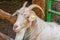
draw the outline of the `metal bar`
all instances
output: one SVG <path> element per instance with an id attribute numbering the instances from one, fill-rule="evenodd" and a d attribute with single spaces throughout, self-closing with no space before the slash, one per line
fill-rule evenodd
<path id="1" fill-rule="evenodd" d="M 45 4 L 46 3 L 45 9 L 46 7 L 45 12 L 45 21 L 50 22 L 51 18 L 51 13 L 47 11 L 50 9 L 51 9 L 51 5 L 52 1 L 50 0 L 46 0 Z"/>
<path id="2" fill-rule="evenodd" d="M 56 14 L 54 15 L 60 16 L 60 12 L 54 11 L 55 10 L 50 10 L 48 11 L 52 14 Z"/>

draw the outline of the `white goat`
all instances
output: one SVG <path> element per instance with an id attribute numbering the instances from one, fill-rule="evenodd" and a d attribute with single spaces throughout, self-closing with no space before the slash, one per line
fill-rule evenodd
<path id="1" fill-rule="evenodd" d="M 35 7 L 39 8 L 39 10 L 40 8 L 44 15 L 44 11 L 43 10 L 40 6 L 33 4 L 28 7 L 23 6 L 21 9 L 17 10 L 15 14 L 12 15 L 16 15 L 17 14 L 18 15 L 17 20 L 14 25 L 13 28 L 13 29 L 17 34 L 16 35 L 16 39 L 14 40 L 22 40 L 24 36 L 24 40 L 60 40 L 60 25 L 58 25 L 58 24 L 53 22 L 49 22 L 49 23 L 44 21 L 38 17 L 32 9 Z M 26 3 L 23 4 L 26 5 Z M 26 34 L 25 32 L 26 30 Z M 24 35 L 25 33 L 25 37 Z"/>

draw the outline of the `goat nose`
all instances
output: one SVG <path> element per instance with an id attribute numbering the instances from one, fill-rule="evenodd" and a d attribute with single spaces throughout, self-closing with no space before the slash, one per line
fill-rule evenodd
<path id="1" fill-rule="evenodd" d="M 15 25 L 13 27 L 13 31 L 17 32 L 16 31 L 16 28 L 19 26 Z"/>
<path id="2" fill-rule="evenodd" d="M 16 25 L 12 26 L 16 29 L 18 26 Z"/>

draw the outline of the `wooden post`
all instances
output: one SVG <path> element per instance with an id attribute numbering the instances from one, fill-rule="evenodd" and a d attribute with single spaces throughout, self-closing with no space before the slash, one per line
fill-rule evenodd
<path id="1" fill-rule="evenodd" d="M 11 14 L 8 13 L 0 9 L 0 19 L 3 19 L 4 21 L 8 21 L 12 23 L 15 23 L 16 19 L 16 17 L 11 15 Z"/>
<path id="2" fill-rule="evenodd" d="M 32 3 L 35 4 L 36 4 L 42 7 L 44 11 L 45 4 L 45 0 L 32 0 Z M 44 19 L 44 16 L 40 10 L 40 9 L 35 8 L 34 10 L 39 17 L 43 19 Z"/>

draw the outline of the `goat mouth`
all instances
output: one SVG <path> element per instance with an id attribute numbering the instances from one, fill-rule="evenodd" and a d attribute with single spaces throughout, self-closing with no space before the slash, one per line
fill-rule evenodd
<path id="1" fill-rule="evenodd" d="M 16 28 L 13 28 L 13 31 L 16 32 L 17 32 Z"/>
<path id="2" fill-rule="evenodd" d="M 13 31 L 16 32 L 18 31 L 16 29 L 19 27 L 13 27 Z"/>
<path id="3" fill-rule="evenodd" d="M 14 27 L 16 28 L 13 27 L 13 30 L 14 32 L 18 32 L 22 29 L 24 28 L 21 26 L 18 27 Z M 22 27 L 22 28 L 21 29 L 21 27 Z"/>
<path id="4" fill-rule="evenodd" d="M 18 32 L 22 29 L 15 28 L 17 29 L 13 29 L 13 31 L 17 33 Z"/>

